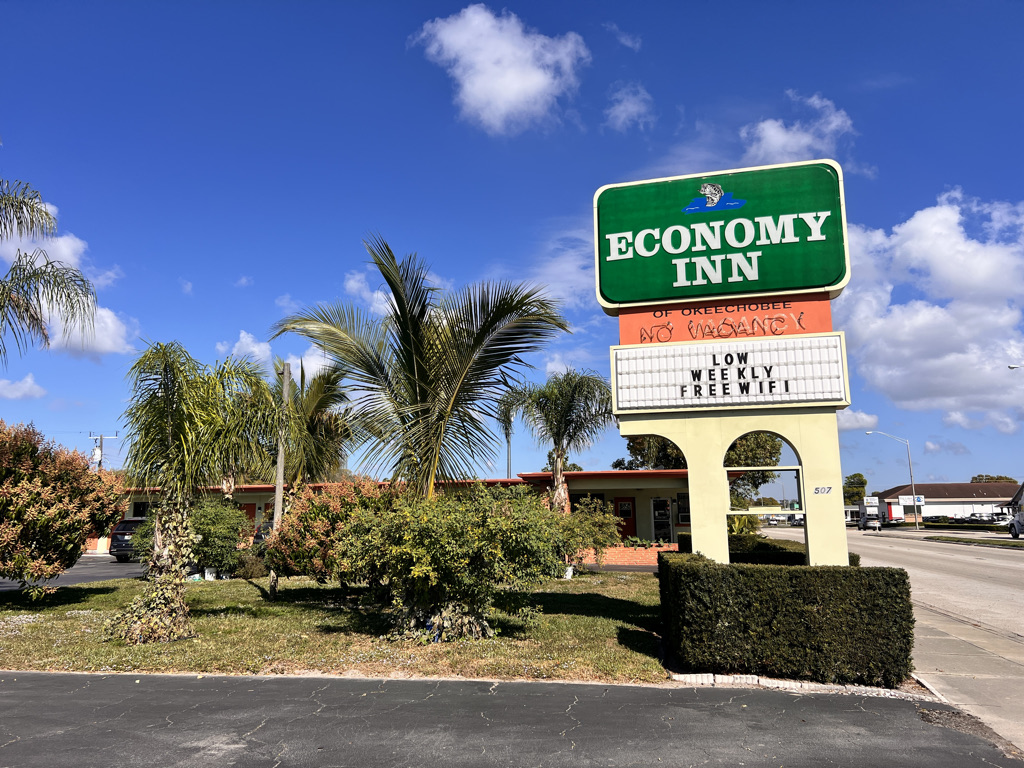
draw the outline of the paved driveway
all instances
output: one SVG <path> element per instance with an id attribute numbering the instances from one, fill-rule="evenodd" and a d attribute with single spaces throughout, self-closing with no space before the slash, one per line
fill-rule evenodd
<path id="1" fill-rule="evenodd" d="M 1021 765 L 981 738 L 926 722 L 920 710 L 926 706 L 930 720 L 952 714 L 945 706 L 882 698 L 744 689 L 618 686 L 528 682 L 389 680 L 321 678 L 55 674 L 0 672 L 0 765 L 27 768 L 79 768 L 83 765 L 172 768 L 310 766 L 682 766 L 699 765 L 817 767 L 826 765 L 961 768 Z"/>
<path id="2" fill-rule="evenodd" d="M 89 582 L 121 578 L 134 578 L 142 575 L 142 566 L 138 563 L 119 563 L 112 557 L 106 554 L 99 555 L 89 554 L 83 556 L 76 565 L 52 582 L 56 586 L 64 586 Z M 12 590 L 19 588 L 17 582 L 0 579 L 0 591 Z"/>

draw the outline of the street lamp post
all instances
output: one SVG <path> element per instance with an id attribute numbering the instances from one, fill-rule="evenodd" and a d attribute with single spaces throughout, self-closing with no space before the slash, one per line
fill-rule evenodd
<path id="1" fill-rule="evenodd" d="M 916 490 L 914 481 L 911 454 L 910 447 L 910 443 L 908 439 L 900 438 L 884 432 L 878 431 L 867 431 L 866 434 L 880 434 L 905 444 L 907 448 L 908 458 L 908 463 L 910 474 L 910 481 L 913 499 L 914 499 L 915 519 L 915 530 L 920 530 L 920 514 L 918 511 L 918 506 L 916 500 Z"/>

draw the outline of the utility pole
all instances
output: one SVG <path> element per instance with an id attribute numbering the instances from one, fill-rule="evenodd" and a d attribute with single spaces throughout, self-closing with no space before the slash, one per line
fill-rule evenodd
<path id="1" fill-rule="evenodd" d="M 290 363 L 284 362 L 282 370 L 282 398 L 278 440 L 278 450 L 276 472 L 273 530 L 278 531 L 282 515 L 285 454 L 285 434 L 287 414 L 287 410 L 290 404 L 290 384 L 291 374 Z M 272 568 L 269 575 L 269 595 L 271 601 L 276 600 L 278 581 L 278 576 Z"/>
<path id="2" fill-rule="evenodd" d="M 97 470 L 103 469 L 104 443 L 104 439 L 112 440 L 113 439 L 118 439 L 119 435 L 119 431 L 116 431 L 114 436 L 95 435 L 90 431 L 89 437 L 96 443 L 96 447 L 93 452 L 93 456 L 97 464 Z"/>

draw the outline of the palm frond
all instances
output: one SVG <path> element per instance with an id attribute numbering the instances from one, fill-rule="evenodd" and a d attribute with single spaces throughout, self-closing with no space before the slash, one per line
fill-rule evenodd
<path id="1" fill-rule="evenodd" d="M 386 242 L 378 237 L 364 243 L 389 292 L 388 314 L 375 319 L 349 305 L 321 305 L 286 318 L 274 326 L 274 336 L 287 332 L 299 333 L 323 350 L 344 375 L 350 401 L 348 414 L 367 440 L 366 465 L 376 469 L 388 468 L 394 478 L 403 478 L 425 495 L 432 495 L 436 480 L 470 477 L 479 460 L 493 455 L 493 437 L 488 421 L 499 412 L 499 399 L 507 389 L 510 377 L 527 368 L 526 356 L 542 347 L 553 335 L 568 328 L 555 303 L 545 298 L 538 289 L 511 283 L 481 283 L 447 295 L 430 285 L 428 267 L 414 254 L 399 261 Z"/>
<path id="2" fill-rule="evenodd" d="M 44 238 L 52 236 L 56 230 L 56 220 L 46 207 L 39 192 L 26 183 L 19 181 L 0 180 L 0 240 L 9 239 L 16 236 L 20 238 Z"/>
<path id="3" fill-rule="evenodd" d="M 37 342 L 46 348 L 51 341 L 48 326 L 50 312 L 58 312 L 63 320 L 65 327 L 81 326 L 90 331 L 97 298 L 93 286 L 78 269 L 49 259 L 44 252 L 38 250 L 32 253 L 17 251 L 16 256 L 4 278 L 0 280 L 0 363 L 6 366 L 7 356 L 5 337 L 12 337 L 20 354 Z"/>

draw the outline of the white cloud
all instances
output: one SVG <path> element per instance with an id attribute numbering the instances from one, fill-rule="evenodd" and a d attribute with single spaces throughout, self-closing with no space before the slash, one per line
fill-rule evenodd
<path id="1" fill-rule="evenodd" d="M 7 399 L 16 400 L 41 398 L 46 394 L 46 390 L 37 384 L 32 373 L 28 373 L 22 380 L 17 382 L 5 379 L 0 379 L 0 399 Z"/>
<path id="2" fill-rule="evenodd" d="M 286 356 L 286 361 L 291 365 L 293 378 L 298 380 L 300 368 L 300 363 L 306 375 L 307 381 L 314 376 L 321 370 L 329 366 L 330 361 L 322 351 L 321 349 L 311 344 L 301 357 L 290 355 Z"/>
<path id="3" fill-rule="evenodd" d="M 193 286 L 192 282 L 183 279 L 179 279 L 179 283 L 182 293 L 186 295 L 192 295 L 193 290 Z"/>
<path id="4" fill-rule="evenodd" d="M 625 133 L 630 127 L 635 125 L 641 131 L 654 125 L 654 102 L 651 96 L 640 83 L 627 83 L 619 86 L 610 96 L 611 104 L 605 111 L 606 119 L 606 125 L 619 132 Z"/>
<path id="5" fill-rule="evenodd" d="M 837 411 L 838 427 L 839 431 L 868 430 L 874 430 L 878 423 L 878 416 L 847 408 L 847 409 Z"/>
<path id="6" fill-rule="evenodd" d="M 582 224 L 578 226 L 570 226 L 551 235 L 540 247 L 527 274 L 527 281 L 545 287 L 545 293 L 548 297 L 560 299 L 567 308 L 592 308 L 595 301 L 595 292 L 593 230 Z"/>
<path id="7" fill-rule="evenodd" d="M 252 286 L 254 283 L 254 279 L 250 276 L 243 275 L 239 279 L 235 281 L 234 286 L 237 287 L 243 288 Z"/>
<path id="8" fill-rule="evenodd" d="M 259 363 L 265 364 L 269 362 L 271 357 L 271 348 L 269 343 L 258 341 L 255 336 L 241 329 L 237 343 L 236 341 L 233 346 L 228 342 L 217 342 L 216 347 L 218 354 L 225 355 L 229 354 L 235 357 L 248 357 Z"/>
<path id="9" fill-rule="evenodd" d="M 275 305 L 282 309 L 287 314 L 295 314 L 302 306 L 287 293 L 280 296 L 275 299 Z"/>
<path id="10" fill-rule="evenodd" d="M 545 372 L 548 377 L 554 374 L 561 374 L 566 372 L 570 366 L 564 359 L 561 353 L 556 353 L 547 357 L 545 361 Z"/>
<path id="11" fill-rule="evenodd" d="M 447 18 L 437 18 L 426 23 L 412 42 L 424 44 L 427 58 L 445 68 L 456 84 L 455 101 L 463 118 L 477 124 L 492 135 L 514 135 L 534 125 L 555 120 L 559 98 L 573 94 L 578 84 L 577 69 L 590 61 L 590 54 L 581 37 L 573 31 L 559 37 L 549 37 L 527 28 L 517 16 L 506 10 L 499 17 L 483 4 L 474 4 Z"/>
<path id="12" fill-rule="evenodd" d="M 1024 417 L 1021 394 L 1024 385 L 1006 365 L 1024 359 L 1024 330 L 1019 292 L 1024 276 L 1024 206 L 968 200 L 960 191 L 943 194 L 935 205 L 915 213 L 888 233 L 852 225 L 849 229 L 853 280 L 832 306 L 837 326 L 845 330 L 851 361 L 870 387 L 885 394 L 902 409 L 942 411 L 947 424 L 974 430 L 988 425 L 1006 433 L 1016 431 Z"/>
<path id="13" fill-rule="evenodd" d="M 89 269 L 85 270 L 86 277 L 91 281 L 97 290 L 101 290 L 114 284 L 116 281 L 125 275 L 119 266 L 115 265 L 111 268 L 103 271 L 97 271 L 93 269 Z"/>
<path id="14" fill-rule="evenodd" d="M 640 35 L 627 33 L 620 29 L 617 24 L 609 22 L 602 25 L 603 27 L 614 35 L 619 43 L 635 52 L 639 52 L 642 45 L 642 40 Z"/>
<path id="15" fill-rule="evenodd" d="M 816 113 L 810 122 L 797 121 L 788 126 L 782 119 L 767 119 L 755 124 L 746 125 L 740 131 L 741 138 L 747 146 L 743 161 L 755 165 L 796 161 L 836 156 L 837 143 L 841 138 L 855 134 L 852 120 L 844 110 L 836 108 L 832 101 L 817 94 L 804 99 L 792 91 L 787 91 L 787 95 L 793 101 L 811 108 Z"/>
<path id="16" fill-rule="evenodd" d="M 0 242 L 0 257 L 9 264 L 14 261 L 18 250 L 24 253 L 29 253 L 42 249 L 51 261 L 58 261 L 81 270 L 84 255 L 88 247 L 87 243 L 71 233 L 48 239 L 29 239 L 13 238 Z"/>
<path id="17" fill-rule="evenodd" d="M 935 441 L 926 440 L 924 444 L 924 453 L 929 454 L 948 453 L 954 455 L 966 455 L 972 453 L 964 444 L 957 441 L 939 439 Z"/>
<path id="18" fill-rule="evenodd" d="M 354 271 L 345 274 L 344 289 L 347 294 L 356 298 L 365 303 L 374 314 L 383 315 L 388 312 L 390 304 L 390 297 L 388 293 L 380 289 L 372 290 L 369 286 L 365 272 Z"/>
<path id="19" fill-rule="evenodd" d="M 736 134 L 719 126 L 702 121 L 695 124 L 693 135 L 686 141 L 673 145 L 664 156 L 637 173 L 637 178 L 653 178 L 705 172 L 712 170 L 735 167 L 739 164 L 740 144 Z"/>
<path id="20" fill-rule="evenodd" d="M 138 335 L 138 323 L 133 319 L 124 320 L 111 309 L 97 306 L 92 326 L 68 325 L 58 313 L 51 314 L 49 323 L 51 331 L 52 348 L 66 352 L 74 357 L 85 357 L 97 360 L 103 354 L 128 354 L 135 351 L 131 343 Z"/>

